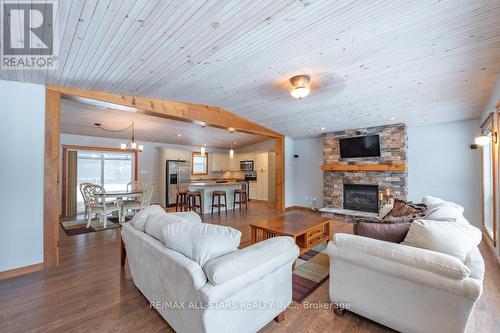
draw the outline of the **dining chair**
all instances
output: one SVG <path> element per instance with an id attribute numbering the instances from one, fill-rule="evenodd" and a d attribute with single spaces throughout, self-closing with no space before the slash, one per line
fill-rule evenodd
<path id="1" fill-rule="evenodd" d="M 82 196 L 84 204 L 85 211 L 84 214 L 84 220 L 86 220 L 88 216 L 89 201 L 89 197 L 86 191 L 84 191 L 84 187 L 85 187 L 88 185 L 92 185 L 92 183 L 84 182 L 86 183 L 81 183 L 79 186 L 80 192 Z"/>
<path id="2" fill-rule="evenodd" d="M 90 226 L 92 213 L 99 214 L 99 220 L 102 224 L 105 229 L 107 226 L 107 214 L 117 211 L 119 221 L 121 221 L 121 211 L 119 207 L 116 203 L 110 203 L 106 202 L 106 190 L 102 186 L 95 184 L 91 184 L 83 187 L 83 191 L 85 192 L 89 199 L 87 223 L 87 228 L 91 227 Z"/>
<path id="3" fill-rule="evenodd" d="M 122 213 L 125 215 L 126 210 L 139 211 L 148 206 L 151 204 L 153 192 L 155 187 L 155 183 L 149 182 L 144 187 L 140 200 L 126 200 L 122 202 Z"/>

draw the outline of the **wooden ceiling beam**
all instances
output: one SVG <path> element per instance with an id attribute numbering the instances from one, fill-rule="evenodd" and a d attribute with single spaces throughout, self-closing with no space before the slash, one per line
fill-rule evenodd
<path id="1" fill-rule="evenodd" d="M 249 120 L 217 107 L 176 101 L 136 96 L 132 96 L 96 91 L 85 90 L 67 87 L 62 87 L 49 85 L 46 89 L 67 95 L 76 96 L 129 107 L 136 108 L 142 112 L 156 116 L 182 121 L 203 123 L 207 126 L 260 135 L 276 138 L 282 137 L 283 135 Z"/>

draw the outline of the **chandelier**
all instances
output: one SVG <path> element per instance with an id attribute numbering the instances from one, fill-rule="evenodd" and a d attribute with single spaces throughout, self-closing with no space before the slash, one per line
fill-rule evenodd
<path id="1" fill-rule="evenodd" d="M 130 140 L 126 143 L 121 143 L 120 145 L 120 149 L 125 150 L 131 150 L 135 152 L 141 152 L 144 150 L 144 146 L 142 144 L 138 144 L 135 140 L 135 124 L 133 121 L 132 124 L 129 126 L 123 129 L 117 130 L 110 130 L 102 127 L 102 124 L 98 123 L 94 123 L 94 125 L 103 130 L 108 132 L 112 132 L 115 133 L 127 131 L 130 129 L 132 130 L 132 135 Z"/>

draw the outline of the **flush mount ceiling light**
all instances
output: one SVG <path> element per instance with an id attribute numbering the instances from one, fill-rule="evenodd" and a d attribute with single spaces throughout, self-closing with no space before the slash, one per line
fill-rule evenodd
<path id="1" fill-rule="evenodd" d="M 290 93 L 294 98 L 301 99 L 309 95 L 310 91 L 310 85 L 311 77 L 308 75 L 298 75 L 289 79 L 291 86 Z"/>

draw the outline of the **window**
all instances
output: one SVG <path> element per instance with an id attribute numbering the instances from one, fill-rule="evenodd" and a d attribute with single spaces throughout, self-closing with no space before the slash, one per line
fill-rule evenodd
<path id="1" fill-rule="evenodd" d="M 192 157 L 192 174 L 195 175 L 207 175 L 208 173 L 208 156 L 205 152 L 205 155 L 201 155 L 201 154 L 197 152 L 193 152 Z"/>
<path id="2" fill-rule="evenodd" d="M 79 190 L 80 184 L 86 182 L 100 185 L 104 187 L 106 191 L 111 191 L 126 190 L 128 183 L 133 180 L 133 154 L 126 152 L 104 152 L 79 150 L 77 164 L 77 211 L 80 212 L 84 210 L 83 199 Z"/>

